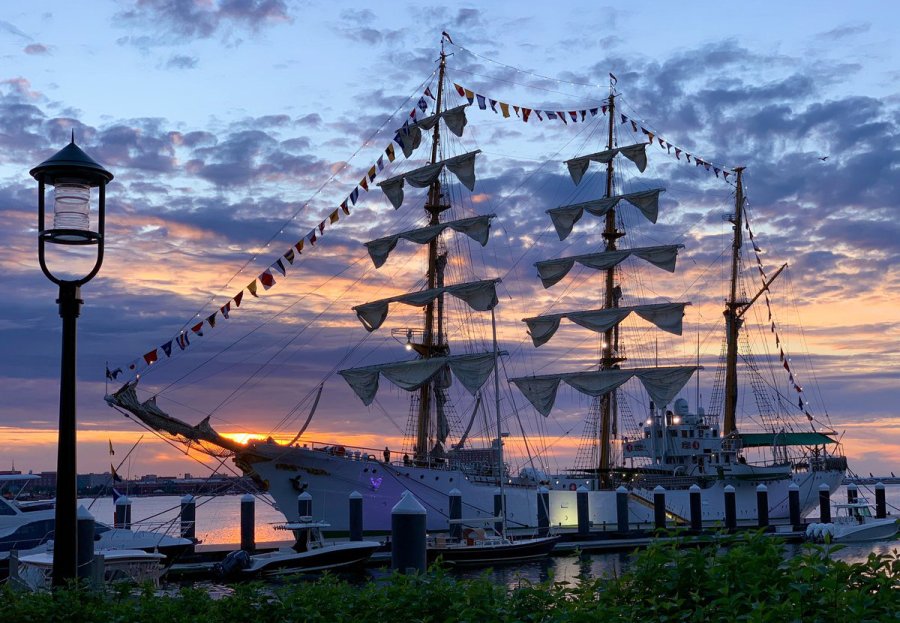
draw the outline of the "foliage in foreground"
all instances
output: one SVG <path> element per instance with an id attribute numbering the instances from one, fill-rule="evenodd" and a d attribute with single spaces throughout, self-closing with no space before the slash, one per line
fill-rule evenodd
<path id="1" fill-rule="evenodd" d="M 524 582 L 512 590 L 485 577 L 463 581 L 438 568 L 418 577 L 397 576 L 356 586 L 327 576 L 314 583 L 299 582 L 277 587 L 249 584 L 237 586 L 233 594 L 216 600 L 200 589 L 184 589 L 175 597 L 158 597 L 150 589 L 137 596 L 126 590 L 116 593 L 64 590 L 49 594 L 2 593 L 4 620 L 20 622 L 74 621 L 171 623 L 260 622 L 384 623 L 405 621 L 515 622 L 648 621 L 851 622 L 900 620 L 900 554 L 872 555 L 865 562 L 850 564 L 830 559 L 824 546 L 811 546 L 801 555 L 785 559 L 781 544 L 760 534 L 734 538 L 726 547 L 680 548 L 672 544 L 657 544 L 637 554 L 629 570 L 618 576 L 583 580 L 576 586 L 550 582 L 535 584 Z"/>

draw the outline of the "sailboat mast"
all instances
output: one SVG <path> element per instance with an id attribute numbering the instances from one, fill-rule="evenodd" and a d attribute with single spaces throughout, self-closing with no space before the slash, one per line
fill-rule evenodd
<path id="1" fill-rule="evenodd" d="M 739 308 L 743 305 L 738 300 L 738 292 L 737 288 L 739 273 L 739 262 L 742 243 L 743 211 L 744 197 L 742 181 L 742 174 L 744 167 L 735 168 L 736 176 L 736 189 L 735 210 L 733 220 L 734 233 L 732 247 L 730 291 L 729 296 L 724 313 L 726 321 L 726 363 L 725 398 L 723 424 L 723 434 L 727 436 L 736 430 L 736 410 L 738 394 L 737 377 L 738 337 L 742 322 Z"/>
<path id="2" fill-rule="evenodd" d="M 610 482 L 609 468 L 611 461 L 611 431 L 617 409 L 615 392 L 609 392 L 601 398 L 600 411 L 601 426 L 600 435 L 600 453 L 599 472 L 602 486 L 608 486 Z M 621 359 L 614 356 L 618 349 L 619 332 L 617 324 L 605 332 L 601 352 L 600 369 L 612 369 Z M 614 251 L 617 247 L 616 242 L 624 233 L 617 231 L 615 209 L 611 209 L 606 214 L 603 235 L 606 251 Z M 618 307 L 618 297 L 616 296 L 615 269 L 610 267 L 606 272 L 605 281 L 604 308 L 609 309 Z M 611 84 L 609 99 L 609 116 L 607 149 L 614 149 L 615 94 Z M 614 189 L 614 159 L 611 158 L 607 164 L 606 179 L 606 197 L 612 196 Z"/>
<path id="3" fill-rule="evenodd" d="M 431 404 L 432 383 L 426 383 L 420 390 L 414 454 L 416 461 L 427 461 L 429 450 L 429 431 Z M 441 308 L 433 301 L 426 304 L 423 343 L 419 352 L 426 358 L 441 354 L 443 337 L 442 325 L 442 314 L 435 312 Z M 439 213 L 447 207 L 441 205 L 441 189 L 440 180 L 436 179 L 430 186 L 425 209 L 429 217 L 429 225 L 440 224 Z M 437 237 L 428 243 L 428 251 L 427 288 L 432 289 L 438 286 L 439 259 Z M 446 55 L 442 38 L 436 100 L 436 113 L 440 112 L 442 107 L 444 78 L 446 65 Z M 435 123 L 433 137 L 430 164 L 437 162 L 440 139 L 440 123 Z"/>
<path id="4" fill-rule="evenodd" d="M 500 406 L 499 365 L 499 354 L 496 325 L 495 309 L 492 307 L 491 312 L 493 345 L 494 363 L 495 415 L 496 415 L 497 437 L 498 476 L 501 504 L 501 510 L 503 529 L 503 534 L 506 535 L 506 500 L 504 492 L 504 475 L 503 438 L 501 424 Z"/>

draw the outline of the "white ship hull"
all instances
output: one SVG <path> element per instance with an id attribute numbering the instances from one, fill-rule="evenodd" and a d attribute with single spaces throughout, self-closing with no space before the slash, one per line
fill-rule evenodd
<path id="1" fill-rule="evenodd" d="M 267 485 L 280 510 L 290 522 L 299 520 L 297 496 L 304 491 L 313 496 L 313 517 L 331 524 L 332 532 L 346 532 L 349 528 L 349 496 L 354 490 L 363 495 L 365 531 L 390 531 L 391 510 L 406 489 L 410 491 L 427 509 L 427 529 L 432 531 L 448 530 L 448 493 L 455 488 L 462 492 L 463 518 L 496 517 L 494 510 L 495 482 L 481 481 L 458 470 L 386 464 L 369 455 L 339 454 L 299 447 L 287 448 L 273 444 L 258 443 L 237 457 L 240 465 L 248 465 Z M 788 487 L 794 481 L 800 486 L 801 515 L 818 506 L 818 487 L 825 483 L 832 492 L 841 484 L 844 473 L 834 470 L 799 473 L 790 478 L 767 481 L 770 521 L 785 521 L 789 518 Z M 756 480 L 717 480 L 701 492 L 703 520 L 709 522 L 724 521 L 724 487 L 730 483 L 736 490 L 737 521 L 755 520 L 757 516 Z M 513 483 L 506 486 L 507 521 L 510 528 L 537 527 L 537 485 L 518 485 Z M 571 487 L 586 481 L 561 479 L 550 485 L 550 523 L 554 526 L 573 526 L 577 524 L 576 493 Z M 595 528 L 617 525 L 615 491 L 589 491 L 589 517 Z M 631 525 L 653 523 L 652 489 L 632 489 L 629 511 Z M 666 492 L 667 510 L 676 516 L 690 519 L 689 493 L 685 488 Z"/>

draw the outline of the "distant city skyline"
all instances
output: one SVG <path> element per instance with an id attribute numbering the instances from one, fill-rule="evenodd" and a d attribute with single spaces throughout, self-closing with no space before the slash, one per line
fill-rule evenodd
<path id="1" fill-rule="evenodd" d="M 124 366 L 215 311 L 302 235 L 324 222 L 366 173 L 430 82 L 443 30 L 451 33 L 449 75 L 454 80 L 502 100 L 549 110 L 579 109 L 604 99 L 613 72 L 625 111 L 672 142 L 715 162 L 747 166 L 749 208 L 767 267 L 791 264 L 776 296 L 799 302 L 778 318 L 819 422 L 834 423 L 856 473 L 900 471 L 900 294 L 900 225 L 897 214 L 900 120 L 900 57 L 895 32 L 900 6 L 876 2 L 763 3 L 721 7 L 653 2 L 627 8 L 581 0 L 558 7 L 518 2 L 391 3 L 377 8 L 354 2 L 104 0 L 87 4 L 4 2 L 0 20 L 0 265 L 6 301 L 0 313 L 0 447 L 9 467 L 55 471 L 60 329 L 53 286 L 39 273 L 36 256 L 36 185 L 27 171 L 65 145 L 74 129 L 77 143 L 117 176 L 108 189 L 108 248 L 103 270 L 83 291 L 85 303 L 79 323 L 79 473 L 108 469 L 110 443 L 120 458 L 143 436 L 125 469 L 134 473 L 202 473 L 216 462 L 162 442 L 103 403 L 104 394 L 117 388 L 103 373 Z M 350 215 L 325 231 L 317 247 L 223 324 L 143 377 L 141 399 L 158 394 L 160 406 L 194 425 L 208 415 L 214 427 L 238 439 L 271 435 L 286 442 L 299 430 L 317 386 L 326 383 L 320 407 L 303 439 L 359 445 L 377 455 L 385 445 L 400 451 L 408 412 L 402 397 L 393 392 L 371 409 L 362 406 L 332 368 L 403 347 L 385 331 L 368 339 L 349 308 L 364 301 L 397 293 L 420 278 L 409 249 L 398 248 L 398 263 L 375 274 L 360 243 L 420 223 L 420 202 L 395 211 L 379 192 L 363 193 Z M 573 191 L 562 161 L 603 140 L 588 124 L 515 123 L 476 106 L 469 112 L 471 145 L 484 151 L 475 200 L 481 212 L 499 213 L 484 263 L 504 278 L 499 337 L 511 352 L 510 371 L 531 373 L 577 359 L 578 336 L 561 330 L 558 343 L 533 350 L 520 320 L 555 302 L 536 283 L 532 261 L 562 251 L 543 213 Z M 722 250 L 731 189 L 716 178 L 655 148 L 645 179 L 668 185 L 658 228 L 647 240 L 686 243 L 685 275 L 667 283 L 675 294 L 719 276 L 710 266 Z M 721 289 L 711 284 L 686 317 L 685 339 L 668 343 L 678 361 L 693 361 L 698 335 L 706 365 L 715 361 L 719 345 L 707 328 L 721 317 Z M 546 455 L 566 466 L 574 454 L 587 401 L 570 400 L 554 417 L 541 421 L 520 397 L 519 412 L 547 435 Z M 700 381 L 706 401 L 714 372 L 708 369 Z M 397 317 L 397 325 L 417 319 L 414 310 Z"/>

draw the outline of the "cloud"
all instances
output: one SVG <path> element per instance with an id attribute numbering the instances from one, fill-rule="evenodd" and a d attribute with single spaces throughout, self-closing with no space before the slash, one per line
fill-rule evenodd
<path id="1" fill-rule="evenodd" d="M 28 55 L 49 55 L 50 53 L 49 48 L 43 44 L 37 43 L 27 45 L 24 49 L 24 52 Z"/>
<path id="2" fill-rule="evenodd" d="M 198 60 L 196 57 L 181 55 L 174 55 L 167 61 L 165 65 L 167 69 L 193 69 L 197 66 Z"/>
<path id="3" fill-rule="evenodd" d="M 176 43 L 184 38 L 195 39 L 206 39 L 216 36 L 230 37 L 235 30 L 245 30 L 255 33 L 272 26 L 291 21 L 287 5 L 283 0 L 211 0 L 207 2 L 196 0 L 136 0 L 131 7 L 117 14 L 115 20 L 123 24 L 144 27 L 151 24 L 156 30 L 155 38 L 148 35 L 122 38 L 121 42 L 143 47 L 159 43 Z"/>
<path id="4" fill-rule="evenodd" d="M 16 26 L 10 22 L 4 20 L 0 20 L 0 30 L 4 31 L 17 37 L 30 41 L 33 39 L 21 30 Z"/>

